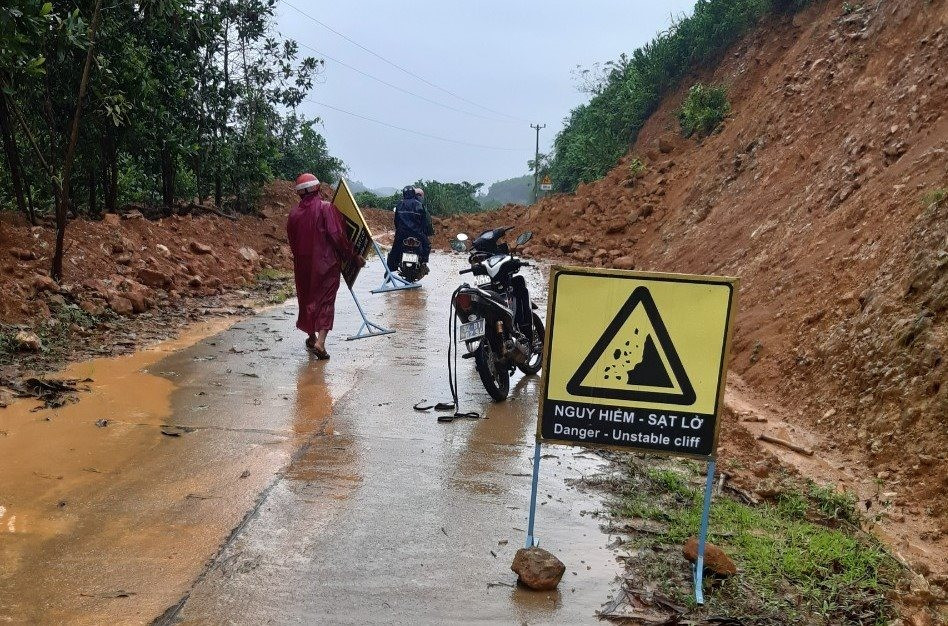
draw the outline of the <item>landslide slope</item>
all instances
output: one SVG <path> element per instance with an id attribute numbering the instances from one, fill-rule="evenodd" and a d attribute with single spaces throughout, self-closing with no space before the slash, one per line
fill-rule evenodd
<path id="1" fill-rule="evenodd" d="M 935 533 L 948 533 L 945 498 L 948 487 L 948 353 L 948 200 L 934 201 L 948 186 L 948 3 L 942 1 L 886 0 L 860 5 L 821 1 L 791 18 L 772 18 L 733 47 L 719 66 L 685 81 L 647 122 L 631 151 L 603 180 L 580 186 L 574 194 L 549 196 L 530 208 L 508 206 L 496 212 L 440 220 L 439 237 L 507 223 L 534 230 L 536 237 L 524 252 L 587 265 L 740 276 L 739 319 L 732 354 L 732 370 L 791 420 L 823 435 L 822 449 L 858 459 L 897 493 L 897 504 L 910 514 L 923 512 L 940 519 Z M 685 140 L 679 135 L 676 112 L 689 86 L 699 80 L 727 85 L 733 110 L 717 133 L 701 141 Z M 631 178 L 629 164 L 636 157 L 647 163 L 644 175 Z"/>

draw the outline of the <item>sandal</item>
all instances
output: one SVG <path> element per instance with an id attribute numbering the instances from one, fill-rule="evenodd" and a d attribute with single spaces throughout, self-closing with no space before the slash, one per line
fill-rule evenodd
<path id="1" fill-rule="evenodd" d="M 317 357 L 318 360 L 328 360 L 330 357 L 329 353 L 325 350 L 317 347 L 313 347 L 312 350 L 313 354 Z"/>
<path id="2" fill-rule="evenodd" d="M 315 338 L 307 338 L 305 341 L 305 345 L 307 349 L 312 350 L 314 349 L 315 345 Z"/>

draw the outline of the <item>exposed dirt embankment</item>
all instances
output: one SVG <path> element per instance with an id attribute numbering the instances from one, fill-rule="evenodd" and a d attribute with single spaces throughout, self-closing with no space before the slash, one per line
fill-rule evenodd
<path id="1" fill-rule="evenodd" d="M 107 215 L 101 222 L 82 219 L 71 221 L 67 231 L 63 281 L 58 286 L 47 276 L 54 245 L 55 229 L 0 221 L 0 249 L 3 253 L 0 277 L 0 288 L 5 295 L 0 306 L 0 321 L 7 323 L 27 323 L 48 317 L 52 305 L 61 300 L 77 303 L 86 312 L 100 314 L 107 309 L 129 315 L 175 303 L 181 297 L 187 295 L 211 295 L 229 287 L 249 284 L 262 267 L 289 267 L 290 259 L 285 237 L 285 217 L 296 199 L 290 183 L 278 182 L 270 186 L 264 199 L 261 217 L 247 216 L 233 221 L 210 214 L 175 216 L 154 221 L 143 218 L 139 212 Z"/>
<path id="2" fill-rule="evenodd" d="M 63 279 L 58 285 L 48 275 L 56 231 L 48 225 L 30 228 L 18 215 L 0 215 L 0 354 L 0 379 L 15 377 L 24 370 L 43 367 L 72 358 L 126 351 L 142 343 L 166 337 L 181 326 L 209 314 L 247 313 L 243 303 L 278 301 L 293 293 L 287 271 L 293 266 L 285 232 L 286 216 L 298 200 L 291 181 L 274 181 L 265 191 L 259 215 L 231 219 L 204 211 L 150 221 L 136 209 L 106 216 L 101 221 L 78 219 L 68 225 Z M 391 217 L 387 213 L 369 210 L 365 215 L 372 229 L 390 229 Z M 324 184 L 322 194 L 330 199 L 333 189 Z"/>
<path id="3" fill-rule="evenodd" d="M 584 265 L 739 276 L 741 285 L 731 369 L 785 419 L 817 434 L 816 448 L 864 466 L 863 482 L 877 481 L 892 517 L 927 514 L 938 520 L 920 538 L 937 541 L 948 531 L 948 363 L 948 323 L 948 199 L 935 203 L 933 191 L 948 188 L 948 14 L 944 4 L 896 0 L 859 5 L 820 3 L 788 20 L 769 22 L 733 48 L 715 71 L 693 78 L 727 85 L 733 111 L 718 133 L 699 142 L 679 137 L 675 112 L 692 80 L 670 96 L 648 122 L 630 153 L 605 179 L 579 188 L 575 194 L 550 196 L 531 208 L 509 207 L 491 213 L 440 220 L 438 240 L 444 246 L 453 233 L 506 224 L 532 229 L 536 235 L 524 252 Z M 629 162 L 636 156 L 646 162 L 645 175 L 630 177 Z"/>

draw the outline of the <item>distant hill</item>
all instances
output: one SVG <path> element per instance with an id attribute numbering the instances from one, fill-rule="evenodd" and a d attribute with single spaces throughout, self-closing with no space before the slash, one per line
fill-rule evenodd
<path id="1" fill-rule="evenodd" d="M 483 208 L 493 208 L 508 204 L 515 204 L 530 205 L 533 200 L 533 176 L 528 174 L 523 176 L 499 181 L 491 184 L 486 194 L 476 197 Z"/>
<path id="2" fill-rule="evenodd" d="M 393 187 L 388 187 L 370 188 L 360 181 L 356 180 L 347 180 L 347 183 L 353 194 L 356 194 L 368 191 L 380 197 L 390 196 L 396 193 L 397 189 Z"/>

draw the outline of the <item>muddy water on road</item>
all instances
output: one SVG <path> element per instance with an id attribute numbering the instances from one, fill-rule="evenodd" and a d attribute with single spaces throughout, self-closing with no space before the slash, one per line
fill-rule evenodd
<path id="1" fill-rule="evenodd" d="M 341 291 L 329 363 L 312 361 L 302 350 L 293 306 L 279 307 L 185 348 L 187 341 L 130 357 L 79 364 L 69 374 L 94 378 L 93 392 L 59 411 L 30 412 L 31 405 L 17 405 L 0 414 L 0 508 L 0 621 L 142 623 L 158 617 L 190 623 L 331 622 L 593 622 L 619 568 L 595 519 L 584 512 L 600 509 L 599 501 L 568 486 L 565 480 L 594 472 L 600 462 L 584 451 L 553 447 L 544 451 L 536 535 L 568 565 L 558 592 L 538 593 L 516 588 L 508 565 L 524 538 L 536 409 L 536 378 L 517 378 L 508 403 L 491 404 L 469 361 L 459 361 L 463 410 L 482 410 L 484 419 L 438 424 L 433 414 L 412 411 L 416 401 L 446 399 L 447 300 L 457 281 L 458 257 L 438 257 L 423 289 L 375 296 L 359 291 L 370 318 L 399 331 L 394 335 L 346 343 L 340 339 L 358 327 L 349 294 Z M 380 281 L 377 269 L 359 279 L 366 290 Z M 176 425 L 178 436 L 162 435 L 162 426 Z M 531 283 L 545 282 L 534 272 Z"/>

